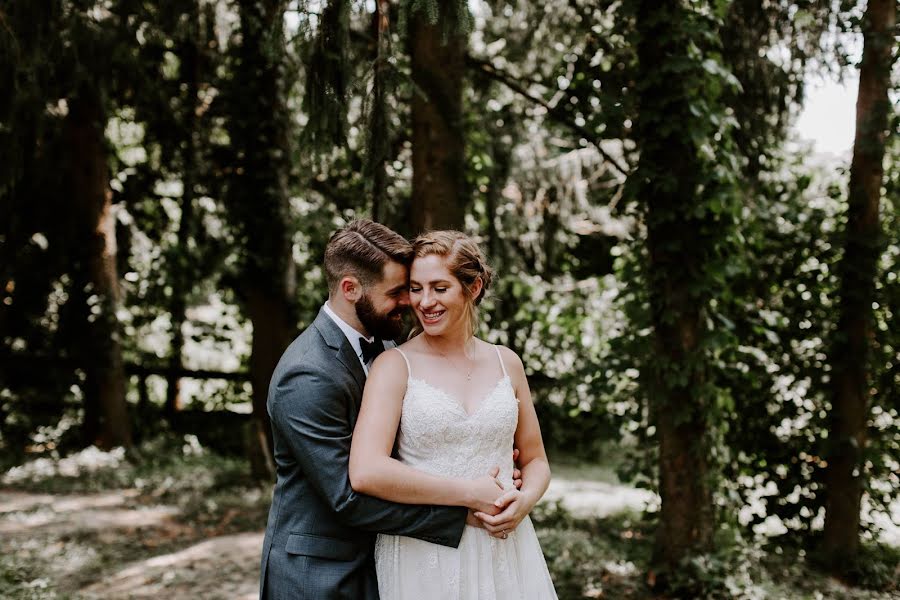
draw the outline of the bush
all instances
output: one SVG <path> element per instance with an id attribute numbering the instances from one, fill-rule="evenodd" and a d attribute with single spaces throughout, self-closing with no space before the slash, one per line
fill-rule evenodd
<path id="1" fill-rule="evenodd" d="M 642 570 L 637 565 L 645 562 L 649 549 L 644 532 L 632 526 L 633 516 L 626 513 L 603 519 L 577 519 L 559 503 L 538 505 L 532 514 L 551 576 L 560 600 L 588 598 L 629 598 L 643 596 Z"/>

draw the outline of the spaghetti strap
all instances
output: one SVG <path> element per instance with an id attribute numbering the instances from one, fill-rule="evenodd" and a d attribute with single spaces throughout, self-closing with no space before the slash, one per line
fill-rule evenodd
<path id="1" fill-rule="evenodd" d="M 494 347 L 497 353 L 498 357 L 504 377 L 508 377 L 508 374 L 499 349 L 499 346 L 495 345 Z"/>
<path id="2" fill-rule="evenodd" d="M 401 355 L 406 363 L 408 370 L 408 378 L 412 378 L 412 373 L 410 363 L 407 357 L 403 351 L 398 347 L 394 347 L 393 349 L 398 351 Z"/>

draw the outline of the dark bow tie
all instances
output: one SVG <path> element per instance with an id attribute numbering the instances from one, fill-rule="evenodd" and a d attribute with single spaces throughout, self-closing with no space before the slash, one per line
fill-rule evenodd
<path id="1" fill-rule="evenodd" d="M 364 338 L 360 337 L 359 341 L 361 346 L 363 363 L 368 364 L 376 358 L 381 353 L 386 349 L 381 339 L 375 338 L 371 343 Z"/>

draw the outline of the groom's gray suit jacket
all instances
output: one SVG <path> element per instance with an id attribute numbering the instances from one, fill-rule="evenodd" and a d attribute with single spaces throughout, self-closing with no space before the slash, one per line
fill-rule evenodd
<path id="1" fill-rule="evenodd" d="M 287 349 L 275 369 L 269 388 L 267 404 L 273 431 L 277 477 L 262 550 L 261 599 L 376 600 L 378 596 L 374 565 L 374 532 L 404 535 L 456 548 L 464 529 L 466 509 L 461 507 L 416 506 L 393 503 L 353 492 L 349 482 L 348 465 L 351 437 L 356 422 L 366 375 L 347 338 L 335 322 L 322 309 L 315 320 Z"/>

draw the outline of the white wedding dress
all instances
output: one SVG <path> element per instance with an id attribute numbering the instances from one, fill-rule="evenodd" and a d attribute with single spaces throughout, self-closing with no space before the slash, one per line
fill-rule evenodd
<path id="1" fill-rule="evenodd" d="M 531 519 L 527 516 L 506 539 L 494 538 L 483 528 L 466 526 L 458 548 L 451 548 L 408 537 L 379 534 L 376 542 L 375 555 L 379 591 L 381 600 L 541 600 L 557 598 Z M 453 396 L 415 376 L 404 353 L 398 349 L 406 361 L 409 372 L 408 387 L 403 402 L 397 444 L 399 460 L 425 472 L 448 477 L 474 478 L 487 474 L 492 467 L 500 466 L 499 480 L 507 487 L 512 487 L 513 439 L 518 420 L 518 402 L 502 360 L 503 376 L 470 415 Z"/>

